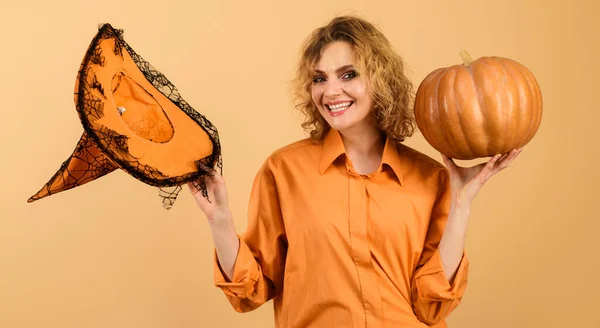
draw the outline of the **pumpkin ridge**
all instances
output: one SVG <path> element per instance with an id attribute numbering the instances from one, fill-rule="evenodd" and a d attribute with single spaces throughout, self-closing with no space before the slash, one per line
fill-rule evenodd
<path id="1" fill-rule="evenodd" d="M 520 72 L 525 78 L 528 88 L 528 90 L 531 94 L 531 102 L 532 100 L 531 109 L 531 118 L 529 123 L 529 127 L 527 131 L 523 136 L 521 143 L 523 145 L 527 144 L 533 137 L 537 131 L 541 120 L 542 110 L 541 105 L 542 107 L 541 101 L 542 103 L 541 91 L 533 74 L 523 65 L 517 63 Z M 535 111 L 540 107 L 539 111 Z"/>
<path id="2" fill-rule="evenodd" d="M 506 88 L 505 91 L 507 94 L 511 94 L 509 89 L 511 85 L 516 85 L 516 88 L 519 93 L 517 97 L 512 96 L 513 103 L 511 109 L 505 111 L 506 120 L 504 138 L 504 143 L 501 148 L 506 152 L 510 151 L 509 147 L 514 148 L 516 143 L 520 143 L 520 140 L 514 140 L 519 137 L 519 133 L 507 133 L 510 131 L 518 131 L 521 124 L 523 114 L 521 108 L 521 83 L 514 83 L 518 81 L 511 69 L 507 67 L 507 62 L 501 58 L 496 58 L 502 68 L 505 75 L 504 83 Z M 517 122 L 512 126 L 511 118 L 515 118 L 515 115 L 518 118 Z M 518 115 L 513 114 L 516 109 L 518 111 Z M 510 77 L 511 81 L 507 81 L 508 77 Z"/>
<path id="3" fill-rule="evenodd" d="M 497 102 L 493 102 L 494 108 L 489 108 L 486 101 L 486 107 L 484 112 L 489 116 L 492 112 L 496 115 L 497 121 L 489 119 L 484 120 L 486 135 L 489 136 L 494 132 L 498 132 L 497 138 L 504 138 L 506 129 L 504 126 L 504 130 L 497 128 L 501 124 L 497 124 L 502 121 L 501 120 L 506 118 L 506 116 L 501 116 L 496 113 L 500 112 L 501 115 L 504 111 L 504 110 L 498 106 Z M 493 143 L 497 140 L 488 137 L 488 144 L 485 150 L 489 157 L 495 155 L 495 152 L 492 151 L 496 149 L 501 149 L 501 144 L 497 144 Z M 492 57 L 483 57 L 481 62 L 486 69 L 492 71 L 498 66 L 490 64 L 498 62 Z M 484 92 L 481 96 L 490 96 L 488 92 Z M 490 109 L 495 109 L 495 111 L 491 112 Z M 503 94 L 507 91 L 505 90 L 501 93 Z M 481 81 L 483 85 L 487 85 Z M 502 103 L 503 107 L 506 104 Z M 505 99 L 501 97 L 502 101 Z"/>
<path id="4" fill-rule="evenodd" d="M 434 112 L 437 109 L 437 87 L 439 83 L 440 76 L 446 69 L 439 69 L 427 75 L 424 81 L 426 83 L 421 83 L 422 90 L 418 92 L 417 107 L 423 109 L 430 109 L 426 112 L 417 112 L 416 117 L 419 122 L 420 120 L 420 128 L 423 136 L 436 150 L 438 147 L 443 145 L 436 144 L 435 133 L 435 123 L 432 119 Z M 430 99 L 436 100 L 430 102 L 436 106 L 435 110 L 432 108 L 428 106 Z M 436 89 L 429 85 L 431 81 L 436 81 Z M 422 102 L 425 104 L 418 104 Z M 435 94 L 431 94 L 435 91 Z"/>
<path id="5" fill-rule="evenodd" d="M 435 133 L 434 139 L 442 143 L 442 148 L 448 148 L 452 149 L 453 145 L 447 138 L 443 124 L 441 118 L 441 112 L 444 107 L 443 102 L 439 97 L 445 94 L 440 92 L 440 86 L 443 80 L 448 79 L 448 72 L 451 71 L 451 67 L 446 69 L 444 69 L 438 77 L 436 85 L 434 89 L 435 91 L 435 110 L 433 111 L 437 115 L 436 120 L 437 127 L 431 130 Z"/>
<path id="6" fill-rule="evenodd" d="M 477 98 L 477 102 L 479 106 L 479 115 L 484 118 L 480 124 L 480 128 L 485 133 L 481 133 L 486 136 L 489 134 L 485 131 L 489 131 L 489 123 L 487 119 L 485 119 L 485 115 L 488 111 L 488 107 L 484 97 L 486 92 L 483 92 L 479 86 L 481 85 L 481 81 L 476 81 L 476 77 L 474 73 L 474 70 L 470 70 L 471 76 L 471 80 L 473 84 Z M 488 136 L 485 141 L 483 152 L 487 153 L 490 148 L 490 141 Z M 482 149 L 477 149 L 476 146 L 473 150 L 473 156 L 478 157 L 482 156 Z M 488 66 L 480 59 L 476 60 L 477 64 L 483 66 Z M 468 139 L 474 139 L 472 133 Z"/>
<path id="7" fill-rule="evenodd" d="M 421 124 L 422 118 L 420 112 L 416 109 L 424 107 L 420 104 L 423 100 L 424 96 L 421 95 L 427 87 L 425 83 L 421 83 L 417 88 L 415 95 L 413 106 L 414 117 L 417 127 L 417 132 L 418 130 L 425 139 L 425 124 Z M 431 75 L 433 74 L 433 72 L 425 76 L 424 81 Z"/>
<path id="8" fill-rule="evenodd" d="M 468 150 L 469 154 L 461 154 L 462 156 L 460 157 L 467 157 L 472 156 L 475 154 L 474 147 L 469 141 L 469 139 L 465 130 L 464 124 L 460 114 L 457 109 L 458 122 L 460 134 L 463 136 L 464 144 Z M 470 77 L 470 81 L 474 81 L 474 78 L 472 72 L 471 66 L 467 66 L 465 67 Z M 458 97 L 454 96 L 455 102 L 455 106 L 458 110 L 459 108 L 458 101 Z M 455 79 L 455 85 L 458 80 L 459 79 Z M 477 95 L 477 91 L 475 87 L 475 92 Z"/>
<path id="9" fill-rule="evenodd" d="M 535 99 L 534 101 L 535 96 L 530 83 L 526 75 L 523 74 L 523 68 L 518 65 L 514 65 L 516 66 L 514 70 L 517 71 L 526 86 L 520 85 L 520 87 L 525 94 L 523 97 L 530 99 L 529 107 L 534 107 Z M 530 133 L 533 121 L 533 113 L 530 113 L 531 117 L 528 117 L 529 121 L 527 129 L 525 133 L 519 135 L 522 137 L 515 143 L 518 145 L 523 145 L 526 139 Z M 514 64 L 515 63 L 509 63 Z"/>

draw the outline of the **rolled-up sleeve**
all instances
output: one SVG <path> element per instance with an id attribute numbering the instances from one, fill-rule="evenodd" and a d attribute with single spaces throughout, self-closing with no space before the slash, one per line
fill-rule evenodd
<path id="1" fill-rule="evenodd" d="M 239 248 L 231 281 L 226 278 L 222 271 L 215 250 L 214 255 L 214 284 L 222 290 L 235 310 L 239 312 L 246 312 L 256 309 L 274 297 L 281 289 L 282 285 L 287 245 L 284 228 L 273 170 L 274 166 L 273 158 L 269 158 L 260 169 L 254 181 L 251 192 L 248 210 L 248 225 L 246 231 L 239 235 Z"/>
<path id="2" fill-rule="evenodd" d="M 467 286 L 469 267 L 469 261 L 465 251 L 463 250 L 462 258 L 455 275 L 451 282 L 447 280 L 438 247 L 449 215 L 451 199 L 451 194 L 449 182 L 449 176 L 446 170 L 441 170 L 439 192 L 433 209 L 426 240 L 420 262 L 411 282 L 412 301 L 414 311 L 419 320 L 429 325 L 433 325 L 445 319 L 460 303 L 464 295 Z"/>

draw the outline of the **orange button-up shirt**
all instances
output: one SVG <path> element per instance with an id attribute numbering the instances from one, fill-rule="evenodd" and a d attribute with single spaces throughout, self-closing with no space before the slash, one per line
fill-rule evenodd
<path id="1" fill-rule="evenodd" d="M 214 261 L 215 285 L 222 289 L 234 309 L 239 312 L 251 311 L 272 299 L 276 326 L 281 328 L 320 327 L 400 327 L 405 328 L 446 327 L 445 319 L 461 300 L 467 284 L 468 262 L 465 252 L 452 284 L 445 277 L 438 247 L 450 210 L 449 172 L 438 162 L 400 143 L 387 139 L 381 163 L 376 172 L 366 175 L 357 174 L 347 156 L 339 133 L 331 129 L 322 143 L 305 139 L 283 147 L 269 156 L 255 178 L 250 198 L 247 230 L 240 236 L 240 245 L 231 282 L 225 279 L 215 252 Z"/>

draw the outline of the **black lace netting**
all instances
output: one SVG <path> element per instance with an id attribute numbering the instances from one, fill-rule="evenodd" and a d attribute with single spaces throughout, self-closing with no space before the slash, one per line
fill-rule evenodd
<path id="1" fill-rule="evenodd" d="M 100 177 L 118 168 L 122 169 L 144 183 L 158 187 L 164 208 L 168 209 L 172 207 L 183 185 L 190 181 L 208 199 L 207 189 L 203 178 L 217 169 L 222 174 L 223 168 L 220 141 L 216 127 L 201 114 L 196 111 L 182 98 L 177 89 L 167 78 L 133 50 L 123 38 L 123 30 L 115 29 L 109 24 L 102 24 L 87 51 L 80 67 L 75 95 L 77 110 L 85 132 L 70 158 L 61 164 L 61 168 L 40 191 L 37 195 L 30 198 L 30 202 L 57 192 L 72 188 Z M 205 130 L 213 145 L 212 154 L 196 162 L 197 171 L 176 177 L 168 177 L 155 168 L 142 164 L 127 151 L 127 137 L 105 127 L 96 130 L 89 121 L 102 118 L 104 102 L 93 90 L 98 90 L 100 95 L 104 94 L 103 86 L 94 79 L 88 84 L 86 76 L 93 69 L 92 64 L 104 66 L 105 62 L 100 42 L 106 39 L 115 39 L 114 55 L 123 57 L 123 50 L 127 51 L 139 69 L 150 83 Z M 58 190 L 53 190 L 52 185 L 60 179 L 58 185 L 65 186 Z"/>

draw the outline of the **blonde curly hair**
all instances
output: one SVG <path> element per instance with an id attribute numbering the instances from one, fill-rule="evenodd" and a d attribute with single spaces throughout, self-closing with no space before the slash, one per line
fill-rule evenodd
<path id="1" fill-rule="evenodd" d="M 416 128 L 412 106 L 414 98 L 413 85 L 404 72 L 404 63 L 402 59 L 393 49 L 388 39 L 372 24 L 362 18 L 354 16 L 341 16 L 333 19 L 326 25 L 316 29 L 310 34 L 303 44 L 300 59 L 292 85 L 292 96 L 295 102 L 295 107 L 305 116 L 302 126 L 310 135 L 312 139 L 321 140 L 330 127 L 319 112 L 311 97 L 312 74 L 314 66 L 318 61 L 325 47 L 332 42 L 343 41 L 350 43 L 353 48 L 356 57 L 359 75 L 365 76 L 371 90 L 374 103 L 373 115 L 378 123 L 380 130 L 397 142 L 401 142 L 413 134 Z"/>

